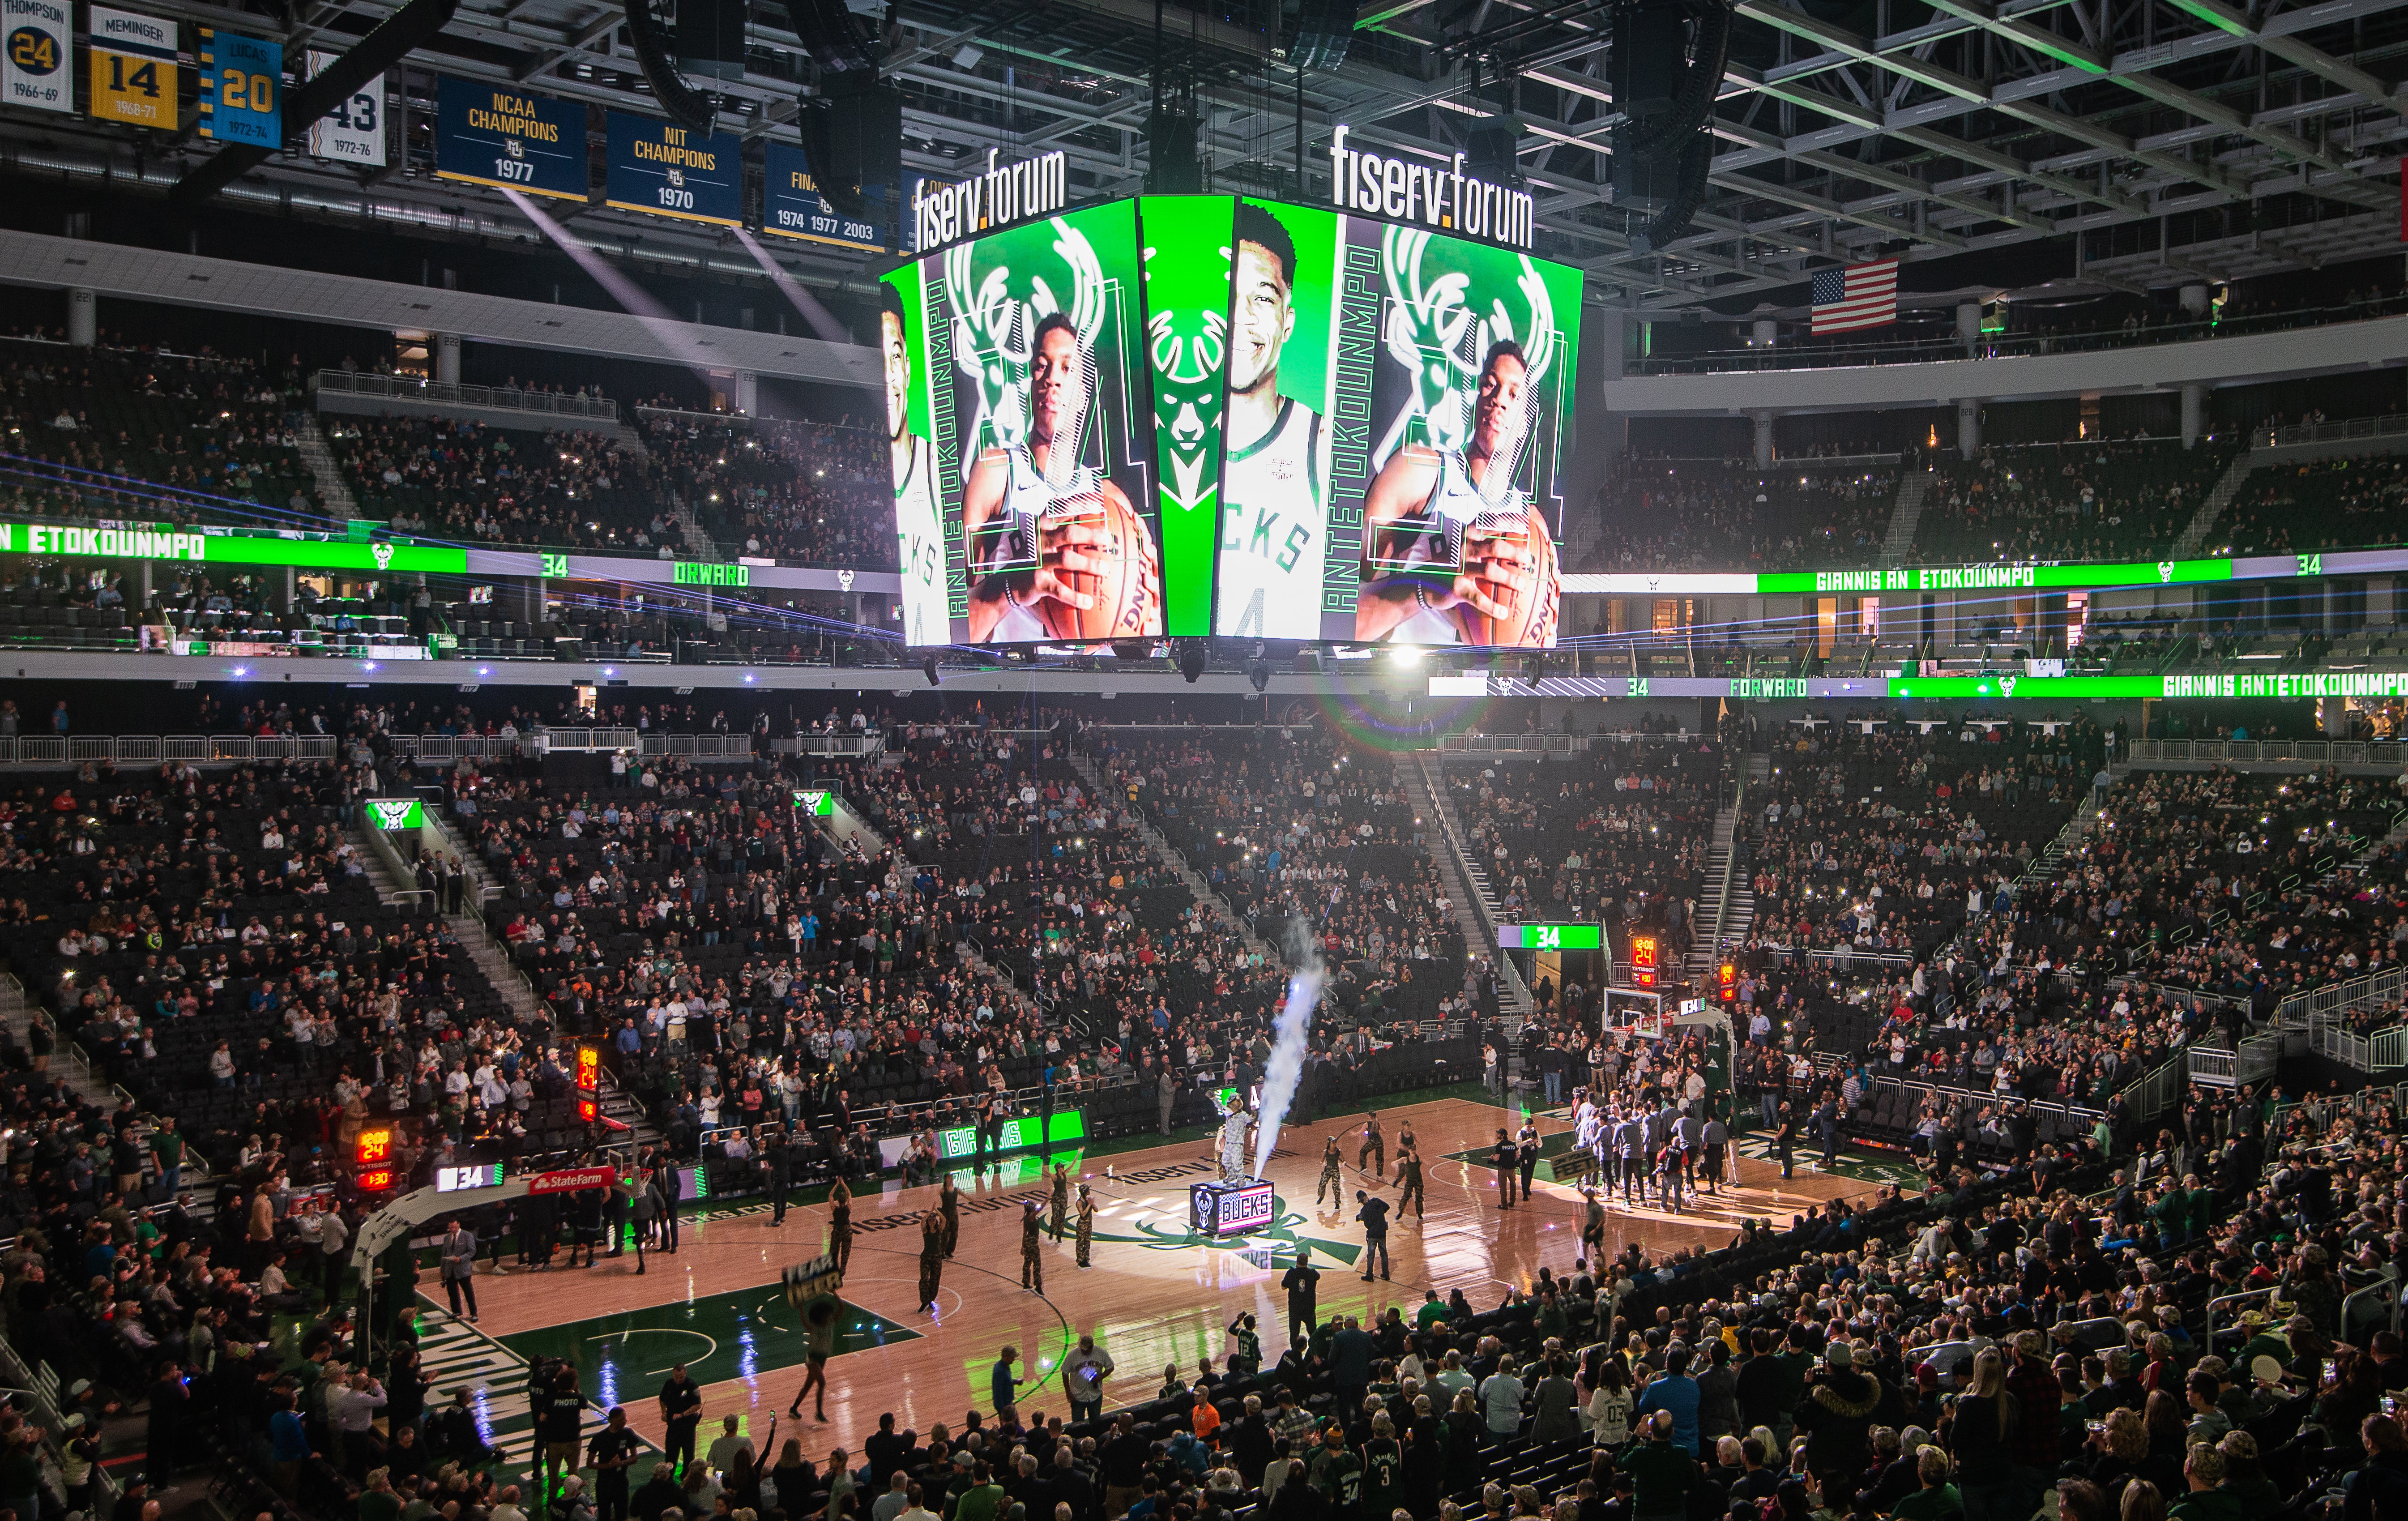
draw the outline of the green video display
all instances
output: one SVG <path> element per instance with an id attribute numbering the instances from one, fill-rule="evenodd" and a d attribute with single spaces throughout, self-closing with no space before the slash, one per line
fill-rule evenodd
<path id="1" fill-rule="evenodd" d="M 1603 928 L 1597 924 L 1572 925 L 1507 925 L 1498 926 L 1499 949 L 1542 951 L 1599 950 L 1605 945 Z"/>
<path id="2" fill-rule="evenodd" d="M 1086 1134 L 1082 1110 L 1059 1110 L 1048 1117 L 1030 1114 L 1004 1121 L 996 1150 L 1008 1152 L 1083 1140 Z M 936 1138 L 940 1160 L 947 1161 L 974 1156 L 976 1150 L 976 1127 L 963 1126 L 939 1131 Z"/>
<path id="3" fill-rule="evenodd" d="M 1221 195 L 1151 195 L 1010 224 L 1010 176 L 993 172 L 962 183 L 964 238 L 887 274 L 882 333 L 907 643 L 1099 643 L 1168 635 L 1541 648 L 1555 643 L 1563 586 L 1558 546 L 1575 407 L 1582 273 L 1512 250 L 1331 209 Z"/>
<path id="4" fill-rule="evenodd" d="M 1580 271 L 1485 244 L 1329 210 L 1242 199 L 1237 212 L 1227 437 L 1214 630 L 1222 635 L 1375 642 L 1551 647 L 1555 642 L 1561 594 L 1562 484 L 1572 438 L 1582 281 Z"/>
<path id="5" fill-rule="evenodd" d="M 907 641 L 913 644 L 1096 643 L 1163 634 L 1163 590 L 1154 481 L 1156 452 L 1141 309 L 1135 201 L 1118 201 L 1034 221 L 959 242 L 884 276 L 882 340 Z"/>

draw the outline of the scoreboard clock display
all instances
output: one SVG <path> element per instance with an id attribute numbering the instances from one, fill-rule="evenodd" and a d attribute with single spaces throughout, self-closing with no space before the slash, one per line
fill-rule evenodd
<path id="1" fill-rule="evenodd" d="M 437 179 L 520 191 L 534 195 L 584 202 L 590 198 L 584 107 L 522 91 L 444 77 L 439 81 L 437 157 Z"/>

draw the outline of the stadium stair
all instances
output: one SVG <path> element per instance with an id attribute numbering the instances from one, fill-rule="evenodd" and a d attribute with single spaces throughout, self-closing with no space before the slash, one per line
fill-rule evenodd
<path id="1" fill-rule="evenodd" d="M 1741 815 L 1749 795 L 1770 781 L 1770 757 L 1750 753 L 1745 786 L 1717 811 L 1704 878 L 1719 886 L 1708 930 L 1695 935 L 1685 964 L 1692 988 L 1712 987 L 1722 949 L 1743 940 L 1753 921 L 1753 894 L 1748 876 L 1731 869 L 1730 862 L 1736 844 Z"/>
<path id="2" fill-rule="evenodd" d="M 296 452 L 311 473 L 329 519 L 337 523 L 348 523 L 358 516 L 356 502 L 312 412 L 299 412 L 295 430 Z"/>
<path id="3" fill-rule="evenodd" d="M 1438 824 L 1444 849 L 1434 844 L 1429 853 L 1438 867 L 1467 949 L 1495 957 L 1499 910 L 1484 871 L 1463 848 L 1463 833 L 1430 753 L 1414 751 L 1398 753 L 1394 764 L 1411 794 Z M 1511 957 L 1496 956 L 1500 983 L 1512 1005 L 1504 1020 L 1512 1032 L 1535 1014 L 1535 1003 Z M 1518 1056 L 1509 1066 L 1509 1073 L 1518 1068 Z"/>
<path id="4" fill-rule="evenodd" d="M 1246 945 L 1271 964 L 1289 965 L 1289 958 L 1260 938 L 1239 913 L 1141 814 L 1133 814 L 1136 829 L 1154 859 L 1173 871 L 1199 903 Z M 1115 789 L 1091 757 L 1073 750 L 1067 754 L 1070 765 L 1092 796 L 1101 799 L 1111 796 Z"/>
<path id="5" fill-rule="evenodd" d="M 2198 556 L 2218 520 L 2239 493 L 2255 466 L 2257 452 L 2254 448 L 2240 452 L 2211 491 L 2172 548 L 2171 557 L 2177 560 Z"/>
<path id="6" fill-rule="evenodd" d="M 1903 469 L 1883 545 L 1882 557 L 1884 565 L 1901 565 L 1912 552 L 1920 516 L 1931 477 L 1930 470 Z"/>

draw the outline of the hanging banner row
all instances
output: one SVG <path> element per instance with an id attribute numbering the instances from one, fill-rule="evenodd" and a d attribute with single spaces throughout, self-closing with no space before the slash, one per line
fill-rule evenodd
<path id="1" fill-rule="evenodd" d="M 592 200 L 586 106 L 517 89 L 446 77 L 439 79 L 437 161 L 437 178 L 536 196 L 583 202 Z M 743 143 L 734 134 L 696 132 L 665 122 L 610 109 L 607 113 L 603 201 L 614 208 L 728 227 L 747 225 Z M 773 141 L 765 147 L 760 229 L 770 235 L 867 251 L 882 251 L 886 230 L 882 222 L 838 216 L 819 194 L 801 149 Z"/>
<path id="2" fill-rule="evenodd" d="M 88 7 L 84 113 L 99 121 L 176 133 L 186 124 L 181 95 L 187 67 L 192 70 L 194 125 L 202 138 L 277 150 L 284 147 L 284 50 L 280 42 L 198 25 L 193 52 L 185 52 L 179 22 L 96 5 Z M 0 100 L 17 108 L 75 115 L 74 9 L 70 0 L 0 0 L 6 33 L 5 57 L 0 57 Z M 380 74 L 307 130 L 306 150 L 313 156 L 377 167 L 388 163 L 384 122 L 385 79 Z M 312 77 L 334 62 L 334 53 L 308 49 L 306 66 Z"/>

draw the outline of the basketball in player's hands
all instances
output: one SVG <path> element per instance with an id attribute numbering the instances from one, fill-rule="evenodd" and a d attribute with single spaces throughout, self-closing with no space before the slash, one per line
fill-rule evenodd
<path id="1" fill-rule="evenodd" d="M 1072 552 L 1084 563 L 1085 568 L 1068 568 L 1055 562 L 1050 567 L 1065 589 L 1091 599 L 1092 606 L 1082 609 L 1062 598 L 1042 598 L 1036 607 L 1049 639 L 1083 643 L 1159 635 L 1164 630 L 1159 555 L 1151 531 L 1122 495 L 1108 492 L 1082 504 L 1085 531 Z"/>
<path id="2" fill-rule="evenodd" d="M 1466 537 L 1467 569 L 1480 593 L 1499 610 L 1492 614 L 1466 599 L 1449 610 L 1467 645 L 1497 647 L 1549 647 L 1555 643 L 1560 598 L 1560 567 L 1555 541 L 1542 515 L 1534 509 L 1526 509 L 1521 524 L 1500 530 L 1493 540 Z M 1530 567 L 1521 575 L 1502 575 L 1503 566 L 1489 564 L 1485 549 L 1490 545 L 1509 551 Z"/>

